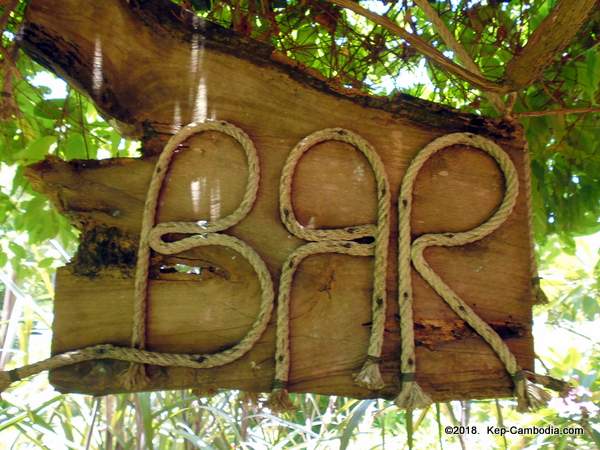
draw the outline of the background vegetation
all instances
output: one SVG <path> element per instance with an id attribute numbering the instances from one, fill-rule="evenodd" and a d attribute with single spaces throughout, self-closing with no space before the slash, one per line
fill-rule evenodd
<path id="1" fill-rule="evenodd" d="M 185 391 L 108 396 L 101 398 L 56 394 L 42 375 L 8 390 L 0 401 L 0 449 L 161 448 L 167 449 L 210 448 L 402 448 L 413 444 L 415 448 L 600 448 L 599 394 L 600 378 L 599 332 L 594 323 L 600 314 L 600 180 L 600 6 L 564 53 L 558 56 L 535 83 L 502 100 L 524 126 L 532 157 L 535 230 L 542 285 L 551 302 L 535 308 L 537 371 L 570 381 L 576 388 L 564 399 L 554 399 L 547 408 L 532 414 L 516 415 L 512 400 L 452 402 L 407 415 L 388 402 L 305 395 L 295 397 L 299 411 L 281 418 L 271 414 L 261 398 L 227 391 L 207 399 Z M 125 140 L 98 113 L 85 96 L 56 79 L 18 49 L 18 33 L 27 1 L 0 0 L 0 243 L 0 296 L 3 300 L 0 327 L 0 369 L 11 368 L 48 356 L 52 317 L 53 280 L 55 268 L 65 264 L 76 249 L 76 231 L 23 179 L 23 167 L 50 154 L 69 159 L 138 155 L 138 143 Z M 499 115 L 488 97 L 462 80 L 441 70 L 397 36 L 354 13 L 322 0 L 227 1 L 181 0 L 176 2 L 239 32 L 269 43 L 337 84 L 391 97 L 406 93 L 479 114 Z M 516 54 L 556 3 L 552 0 L 429 1 L 487 78 L 501 79 L 507 62 Z M 359 4 L 389 18 L 451 57 L 456 57 L 432 27 L 430 19 L 411 1 L 371 0 Z M 501 425 L 583 426 L 584 436 L 445 436 L 443 426 L 454 424 Z"/>

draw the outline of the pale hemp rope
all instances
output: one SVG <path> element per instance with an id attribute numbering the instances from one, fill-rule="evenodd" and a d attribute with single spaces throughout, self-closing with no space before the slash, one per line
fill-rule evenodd
<path id="1" fill-rule="evenodd" d="M 59 354 L 45 360 L 13 370 L 0 372 L 0 392 L 16 381 L 41 372 L 90 360 L 109 359 L 171 367 L 208 368 L 224 365 L 237 359 L 247 352 L 261 336 L 267 326 L 273 307 L 273 286 L 269 272 L 259 255 L 249 246 L 237 238 L 217 233 L 241 221 L 251 209 L 257 194 L 259 175 L 258 159 L 252 142 L 243 131 L 226 122 L 207 122 L 188 126 L 172 137 L 159 158 L 148 191 L 144 211 L 135 282 L 134 323 L 131 349 L 104 344 Z M 424 257 L 424 251 L 431 246 L 461 246 L 480 240 L 493 232 L 505 222 L 513 210 L 518 193 L 518 178 L 512 161 L 499 146 L 485 138 L 468 133 L 454 133 L 435 140 L 418 153 L 410 165 L 403 179 L 399 202 L 399 298 L 401 342 L 401 391 L 396 400 L 399 407 L 410 409 L 427 406 L 432 400 L 417 385 L 412 303 L 411 261 L 417 271 L 447 303 L 455 313 L 469 324 L 496 352 L 514 382 L 519 412 L 541 406 L 549 396 L 529 380 L 506 345 L 494 330 L 477 315 L 430 267 Z M 385 318 L 387 251 L 389 236 L 389 187 L 381 161 L 371 146 L 356 134 L 342 129 L 327 129 L 316 132 L 304 139 L 292 150 L 284 167 L 280 185 L 280 211 L 282 220 L 292 234 L 311 242 L 300 247 L 289 256 L 282 270 L 277 314 L 276 369 L 271 404 L 282 409 L 291 407 L 286 390 L 289 373 L 289 299 L 294 272 L 306 256 L 322 253 L 337 253 L 361 256 L 375 255 L 371 337 L 365 364 L 355 379 L 358 384 L 370 389 L 381 389 L 384 385 L 379 369 Z M 247 335 L 235 346 L 215 354 L 176 354 L 146 351 L 146 318 L 150 248 L 164 254 L 172 254 L 205 245 L 219 245 L 229 247 L 246 258 L 256 271 L 261 288 L 260 310 Z M 496 160 L 505 178 L 506 192 L 500 205 L 488 220 L 471 230 L 457 233 L 425 234 L 411 243 L 410 222 L 414 183 L 422 166 L 434 153 L 453 145 L 465 145 L 483 150 Z M 189 137 L 202 131 L 217 131 L 229 135 L 241 144 L 246 154 L 249 174 L 246 192 L 239 207 L 230 215 L 213 222 L 170 222 L 154 225 L 160 190 L 175 150 Z M 376 225 L 361 225 L 331 230 L 305 228 L 297 220 L 293 211 L 291 193 L 294 170 L 302 155 L 316 144 L 331 140 L 345 142 L 355 146 L 364 154 L 374 170 L 377 187 L 378 211 Z M 127 372 L 126 383 L 129 388 L 141 388 L 146 378 L 141 366 L 134 366 Z M 173 242 L 163 242 L 163 235 L 177 233 L 195 235 Z M 357 241 L 369 237 L 375 239 L 370 244 Z"/>
<path id="2" fill-rule="evenodd" d="M 545 393 L 528 381 L 510 350 L 497 333 L 470 308 L 430 267 L 424 257 L 424 251 L 431 246 L 442 246 L 449 247 L 465 245 L 482 239 L 496 230 L 508 219 L 515 205 L 518 193 L 518 176 L 513 164 L 507 154 L 495 143 L 482 137 L 468 133 L 455 133 L 440 137 L 429 144 L 417 154 L 411 163 L 403 179 L 399 202 L 399 304 L 401 323 L 401 374 L 402 388 L 396 400 L 398 407 L 409 409 L 424 407 L 431 403 L 429 396 L 422 391 L 415 378 L 416 366 L 412 309 L 413 298 L 411 274 L 411 260 L 416 270 L 431 287 L 436 291 L 458 316 L 470 325 L 490 346 L 496 353 L 514 382 L 519 411 L 524 411 L 541 405 L 546 398 Z M 463 145 L 477 148 L 485 152 L 495 159 L 505 178 L 505 194 L 501 203 L 489 219 L 471 230 L 453 233 L 424 234 L 411 243 L 411 231 L 410 224 L 414 184 L 420 170 L 426 161 L 434 154 L 443 149 L 454 145 Z"/>
<path id="3" fill-rule="evenodd" d="M 359 385 L 372 390 L 382 389 L 384 384 L 379 368 L 384 335 L 386 300 L 386 280 L 389 231 L 390 190 L 382 161 L 369 143 L 353 132 L 338 127 L 315 132 L 301 140 L 291 151 L 282 170 L 280 182 L 280 218 L 290 233 L 304 240 L 311 242 L 300 247 L 290 254 L 283 266 L 280 281 L 277 307 L 275 377 L 269 403 L 272 408 L 278 410 L 287 410 L 292 408 L 288 395 L 287 388 L 290 366 L 289 326 L 290 296 L 294 274 L 303 259 L 311 255 L 326 253 L 335 253 L 359 256 L 374 255 L 374 273 L 372 303 L 372 321 L 371 334 L 366 359 L 360 372 L 355 375 L 355 382 Z M 332 229 L 314 229 L 301 225 L 295 216 L 292 201 L 292 188 L 294 172 L 302 156 L 314 146 L 327 141 L 336 141 L 350 144 L 360 151 L 366 158 L 373 170 L 376 183 L 377 203 L 377 223 Z M 364 243 L 356 241 L 364 238 L 372 238 L 374 242 Z"/>
<path id="4" fill-rule="evenodd" d="M 142 220 L 141 237 L 138 252 L 135 283 L 132 342 L 131 347 L 145 349 L 146 342 L 148 274 L 150 262 L 150 248 L 159 253 L 166 254 L 174 254 L 200 246 L 216 245 L 228 247 L 241 254 L 252 266 L 256 272 L 261 288 L 261 301 L 258 315 L 245 337 L 236 345 L 221 352 L 204 355 L 200 368 L 206 368 L 225 365 L 239 358 L 252 348 L 266 328 L 272 311 L 274 295 L 270 274 L 260 256 L 249 246 L 235 237 L 216 233 L 224 230 L 238 223 L 249 213 L 256 199 L 259 182 L 259 162 L 255 146 L 245 132 L 230 123 L 222 121 L 210 121 L 202 123 L 187 125 L 170 139 L 158 159 L 147 193 Z M 234 138 L 243 148 L 247 160 L 248 174 L 246 190 L 238 208 L 231 214 L 209 224 L 205 221 L 187 222 L 167 222 L 155 225 L 155 220 L 160 192 L 173 156 L 180 145 L 193 135 L 208 131 L 216 131 Z M 132 366 L 125 381 L 130 388 L 137 387 L 145 380 L 143 366 Z M 174 242 L 164 242 L 162 237 L 173 233 L 185 233 L 194 235 Z"/>
<path id="5" fill-rule="evenodd" d="M 59 354 L 42 361 L 13 370 L 0 372 L 0 392 L 16 381 L 41 372 L 90 360 L 101 359 L 120 360 L 143 365 L 131 367 L 126 373 L 125 383 L 128 389 L 141 389 L 146 379 L 143 364 L 201 369 L 225 365 L 239 358 L 249 351 L 266 329 L 273 307 L 274 293 L 270 273 L 259 255 L 248 245 L 235 237 L 215 233 L 228 228 L 242 220 L 251 209 L 256 198 L 259 179 L 259 165 L 256 150 L 252 142 L 244 132 L 230 123 L 221 121 L 191 124 L 183 128 L 169 140 L 158 160 L 149 187 L 144 209 L 135 280 L 134 314 L 133 318 L 132 349 L 106 344 L 97 345 Z M 247 259 L 257 273 L 261 290 L 261 301 L 258 314 L 246 336 L 234 346 L 221 352 L 208 354 L 185 354 L 144 351 L 146 343 L 147 302 L 150 247 L 160 253 L 171 254 L 206 245 L 217 245 L 229 247 Z M 230 215 L 211 223 L 201 222 L 170 222 L 154 225 L 160 191 L 174 153 L 181 144 L 192 135 L 206 131 L 217 131 L 230 136 L 240 143 L 246 154 L 248 167 L 248 180 L 246 192 L 238 208 Z M 171 233 L 194 233 L 195 235 L 173 242 L 164 242 L 161 237 Z"/>

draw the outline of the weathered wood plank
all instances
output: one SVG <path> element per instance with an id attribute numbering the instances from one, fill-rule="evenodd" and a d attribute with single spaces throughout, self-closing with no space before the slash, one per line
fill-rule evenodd
<path id="1" fill-rule="evenodd" d="M 332 255 L 327 257 L 312 257 L 303 264 L 300 278 L 293 294 L 291 333 L 292 351 L 290 391 L 367 397 L 374 394 L 355 385 L 351 377 L 362 365 L 367 344 L 370 313 L 368 298 L 368 268 L 361 264 L 360 258 Z M 245 334 L 258 308 L 257 282 L 208 275 L 200 281 L 151 281 L 149 331 L 149 347 L 161 351 L 184 352 L 210 352 L 234 343 Z M 417 319 L 419 382 L 438 400 L 508 396 L 511 392 L 510 383 L 501 365 L 488 347 L 458 320 Z M 75 276 L 66 269 L 60 269 L 57 283 L 57 291 L 54 350 L 59 351 L 102 342 L 129 345 L 133 280 L 108 277 L 89 279 Z M 169 389 L 189 387 L 228 388 L 262 392 L 270 391 L 274 367 L 274 327 L 272 322 L 261 340 L 246 356 L 226 366 L 207 370 L 153 368 L 149 389 Z M 114 362 L 97 362 L 54 371 L 50 379 L 57 389 L 98 394 L 124 391 L 118 377 L 127 365 Z M 398 326 L 394 319 L 388 321 L 384 354 L 383 374 L 387 387 L 377 395 L 392 396 L 398 388 Z M 522 364 L 526 364 L 530 356 L 531 337 L 526 335 L 507 339 L 507 343 Z M 335 267 L 339 277 L 354 283 L 334 283 L 326 287 L 312 280 L 322 278 L 322 269 Z M 493 323 L 499 332 L 509 334 L 522 332 L 516 324 Z M 357 296 L 359 291 L 364 301 L 351 303 Z M 306 288 L 305 278 L 310 278 L 312 290 Z"/>
<path id="2" fill-rule="evenodd" d="M 370 312 L 371 258 L 326 255 L 309 258 L 295 279 L 292 306 L 292 390 L 362 396 L 369 394 L 352 383 L 351 374 L 359 367 L 366 350 Z M 190 265 L 197 259 L 214 270 L 191 280 L 173 280 L 174 274 L 159 274 L 151 293 L 149 347 L 166 351 L 211 351 L 230 345 L 242 336 L 255 314 L 258 303 L 257 283 L 250 267 L 226 249 L 209 247 L 178 256 L 183 259 L 164 258 L 156 265 L 183 261 Z M 524 367 L 531 367 L 530 304 L 524 205 L 520 203 L 510 221 L 495 234 L 477 244 L 455 249 L 432 249 L 427 255 L 431 264 L 452 287 L 504 336 Z M 439 399 L 510 395 L 510 384 L 495 356 L 445 305 L 419 277 L 415 276 L 415 312 L 420 376 L 423 384 Z M 503 185 L 494 163 L 478 151 L 451 148 L 432 159 L 424 168 L 416 187 L 417 201 L 413 225 L 417 234 L 429 231 L 458 230 L 473 227 L 496 207 Z M 147 161 L 127 160 L 98 163 L 87 169 L 59 162 L 45 162 L 30 172 L 37 182 L 53 192 L 64 209 L 89 225 L 110 225 L 137 235 L 144 191 L 135 184 L 147 185 L 152 165 Z M 53 351 L 58 352 L 100 342 L 129 344 L 132 278 L 115 279 L 111 272 L 124 276 L 110 267 L 100 269 L 100 277 L 88 278 L 63 268 L 57 281 L 55 336 Z M 152 388 L 195 386 L 210 379 L 209 385 L 259 391 L 268 389 L 273 367 L 274 333 L 272 324 L 258 346 L 239 362 L 211 371 L 174 370 L 154 378 Z M 346 208 L 339 220 L 351 223 L 370 222 L 374 202 L 372 193 L 352 189 L 352 184 L 365 183 L 363 170 L 344 172 L 332 170 L 342 159 L 326 155 L 337 150 L 331 145 L 329 149 L 315 150 L 310 159 L 301 163 L 297 181 L 314 187 L 324 182 L 322 172 L 331 173 L 327 186 L 340 209 L 346 203 L 360 205 L 354 210 Z M 245 221 L 252 225 L 234 227 L 231 234 L 253 243 L 267 263 L 276 280 L 286 255 L 301 242 L 288 237 L 276 214 L 276 177 L 259 201 L 269 201 L 271 217 L 257 216 L 254 209 Z M 222 165 L 219 155 L 209 153 L 211 161 L 204 161 L 204 152 L 187 149 L 174 163 L 161 210 L 164 220 L 195 217 L 188 196 L 175 194 L 191 184 L 197 166 L 205 170 Z M 87 378 L 79 370 L 65 369 L 53 373 L 53 384 L 62 389 L 89 392 L 110 392 L 122 389 L 115 374 L 123 364 L 94 363 L 107 368 L 105 375 L 93 370 Z M 398 329 L 396 318 L 395 260 L 390 258 L 388 319 L 384 357 L 387 388 L 380 394 L 391 395 L 397 387 Z M 317 207 L 321 199 L 299 190 L 297 205 L 303 219 L 336 226 L 327 204 Z M 234 206 L 238 192 L 221 191 L 221 204 Z M 125 191 L 104 185 L 128 175 Z M 199 203 L 199 217 L 210 217 L 210 203 Z M 203 136 L 195 145 L 208 148 L 216 136 Z M 213 175 L 215 185 L 227 179 L 227 174 Z M 106 213 L 121 208 L 129 214 Z M 468 361 L 476 361 L 477 370 L 469 366 Z M 95 315 L 105 316 L 95 325 Z M 360 215 L 352 220 L 352 212 Z"/>
<path id="3" fill-rule="evenodd" d="M 262 164 L 258 198 L 249 216 L 226 232 L 248 242 L 264 259 L 276 285 L 284 259 L 303 242 L 289 234 L 279 220 L 278 188 L 281 169 L 291 148 L 306 135 L 327 127 L 345 127 L 361 135 L 372 144 L 383 161 L 394 199 L 411 157 L 434 138 L 451 131 L 472 131 L 491 137 L 509 153 L 524 183 L 523 140 L 515 125 L 462 114 L 420 100 L 402 97 L 396 102 L 343 92 L 285 65 L 265 47 L 188 16 L 167 1 L 141 1 L 32 0 L 23 37 L 26 51 L 88 92 L 104 112 L 126 124 L 130 133 L 142 137 L 146 158 L 66 163 L 50 159 L 27 170 L 35 188 L 49 195 L 55 205 L 83 230 L 82 244 L 74 262 L 57 275 L 53 352 L 104 342 L 128 345 L 131 331 L 132 273 L 144 199 L 157 152 L 179 125 L 208 118 L 230 121 L 247 132 L 255 144 Z M 292 345 L 291 391 L 360 396 L 375 395 L 356 386 L 350 378 L 364 360 L 369 332 L 372 258 L 322 254 L 304 261 L 295 279 L 292 295 Z M 154 256 L 150 299 L 149 348 L 168 351 L 213 351 L 236 342 L 246 331 L 258 305 L 257 283 L 251 267 L 225 248 L 205 247 L 172 257 Z M 530 256 L 525 194 L 522 188 L 514 213 L 498 231 L 480 242 L 459 248 L 427 250 L 426 257 L 434 269 L 482 318 L 498 329 L 524 368 L 532 368 Z M 413 273 L 419 382 L 437 399 L 476 398 L 510 395 L 512 385 L 494 354 L 417 275 Z M 415 237 L 425 232 L 456 231 L 471 229 L 486 219 L 502 199 L 503 179 L 494 161 L 479 151 L 457 146 L 441 152 L 425 164 L 416 184 L 412 226 Z M 192 138 L 176 157 L 162 193 L 158 221 L 214 219 L 234 211 L 242 196 L 247 173 L 242 151 L 232 139 L 212 132 Z M 294 182 L 294 207 L 301 222 L 317 227 L 334 227 L 374 222 L 376 204 L 372 172 L 365 159 L 348 145 L 330 142 L 317 145 L 301 160 Z M 150 388 L 219 387 L 267 392 L 273 377 L 274 324 L 248 354 L 230 365 L 208 370 L 153 369 Z M 377 395 L 390 396 L 397 392 L 399 348 L 397 316 L 396 205 L 394 200 L 387 285 L 388 302 L 383 369 L 387 387 Z M 112 362 L 93 362 L 52 372 L 52 382 L 61 390 L 99 394 L 124 390 L 116 376 L 126 365 Z M 160 272 L 160 268 L 180 262 L 204 266 L 201 276 Z"/>

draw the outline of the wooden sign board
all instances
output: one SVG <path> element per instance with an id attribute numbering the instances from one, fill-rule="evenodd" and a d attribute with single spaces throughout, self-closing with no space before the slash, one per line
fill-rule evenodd
<path id="1" fill-rule="evenodd" d="M 282 267 L 291 253 L 308 243 L 287 230 L 280 217 L 280 182 L 287 157 L 301 139 L 326 128 L 343 128 L 368 141 L 382 163 L 390 191 L 389 236 L 386 277 L 386 314 L 381 369 L 386 387 L 375 392 L 356 385 L 353 378 L 365 360 L 371 329 L 374 258 L 332 253 L 310 255 L 297 267 L 290 294 L 290 391 L 362 397 L 394 397 L 399 390 L 400 335 L 398 309 L 398 195 L 409 164 L 421 150 L 438 137 L 455 132 L 472 132 L 498 144 L 517 170 L 519 184 L 517 202 L 508 219 L 491 235 L 461 247 L 429 247 L 423 255 L 435 273 L 502 338 L 523 369 L 533 368 L 531 325 L 532 289 L 532 254 L 528 215 L 528 181 L 524 139 L 515 124 L 460 113 L 404 95 L 393 101 L 340 90 L 284 61 L 269 48 L 202 21 L 164 0 L 149 2 L 130 1 L 32 0 L 27 12 L 22 45 L 31 56 L 85 90 L 106 115 L 116 119 L 126 132 L 143 140 L 144 158 L 67 162 L 51 158 L 27 169 L 33 186 L 48 195 L 56 207 L 81 229 L 81 246 L 73 261 L 57 273 L 53 353 L 104 343 L 127 346 L 131 343 L 135 264 L 145 199 L 158 155 L 170 137 L 189 122 L 227 121 L 245 132 L 255 146 L 261 169 L 257 197 L 244 219 L 219 233 L 236 237 L 254 249 L 269 270 L 277 299 Z M 262 289 L 252 266 L 239 254 L 224 246 L 207 246 L 172 255 L 151 254 L 146 349 L 165 352 L 214 353 L 234 345 L 246 335 L 258 312 Z M 463 321 L 413 268 L 414 322 L 418 382 L 434 400 L 511 396 L 513 383 L 495 353 L 472 328 Z M 413 239 L 426 233 L 457 233 L 477 227 L 491 216 L 505 197 L 506 181 L 496 161 L 483 151 L 467 145 L 448 146 L 427 159 L 415 180 L 410 228 Z M 245 193 L 249 172 L 243 149 L 236 140 L 216 130 L 193 135 L 175 155 L 161 190 L 156 222 L 216 220 L 236 211 Z M 292 180 L 292 206 L 298 221 L 308 229 L 328 229 L 378 223 L 378 197 L 372 164 L 351 144 L 330 140 L 314 145 L 300 160 Z M 221 388 L 269 392 L 275 375 L 275 313 L 266 330 L 247 354 L 229 364 L 209 369 L 148 367 L 149 383 L 144 389 Z M 129 367 L 125 362 L 101 360 L 53 370 L 50 381 L 60 391 L 102 394 L 126 391 L 118 376 Z"/>

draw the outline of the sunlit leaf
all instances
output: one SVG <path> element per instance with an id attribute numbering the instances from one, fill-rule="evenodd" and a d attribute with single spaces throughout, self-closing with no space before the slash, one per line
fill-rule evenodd
<path id="1" fill-rule="evenodd" d="M 42 136 L 34 141 L 30 144 L 21 152 L 20 152 L 15 155 L 16 159 L 21 159 L 27 162 L 34 162 L 38 161 L 42 159 L 48 154 L 51 147 L 53 145 L 56 143 L 56 136 Z"/>

